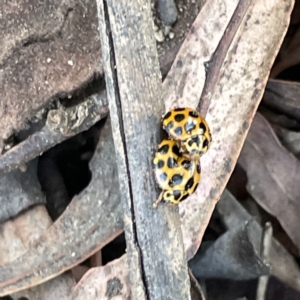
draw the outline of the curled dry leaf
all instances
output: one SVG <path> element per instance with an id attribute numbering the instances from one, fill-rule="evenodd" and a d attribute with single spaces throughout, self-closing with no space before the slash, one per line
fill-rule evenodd
<path id="1" fill-rule="evenodd" d="M 70 272 L 67 272 L 55 278 L 48 281 L 43 284 L 21 291 L 11 295 L 12 299 L 13 300 L 27 299 L 34 300 L 58 300 L 56 299 L 63 300 L 68 300 L 73 288 L 75 284 L 75 281 Z"/>
<path id="2" fill-rule="evenodd" d="M 300 128 L 300 123 L 298 122 L 294 119 L 292 119 L 283 114 L 279 114 L 264 106 L 260 106 L 258 110 L 272 125 L 278 126 L 292 130 L 294 130 L 298 131 Z"/>
<path id="3" fill-rule="evenodd" d="M 87 258 L 117 236 L 123 229 L 123 215 L 119 199 L 119 190 L 117 176 L 116 163 L 114 155 L 114 148 L 111 131 L 110 122 L 107 120 L 101 132 L 100 140 L 91 163 L 91 169 L 93 176 L 89 188 L 85 190 L 79 195 L 75 197 L 65 212 L 43 235 L 27 252 L 10 263 L 6 264 L 0 268 L 0 295 L 4 295 L 32 286 L 36 285 L 56 276 Z M 11 282 L 9 278 L 14 278 Z"/>
<path id="4" fill-rule="evenodd" d="M 206 300 L 205 294 L 200 284 L 195 277 L 191 270 L 189 268 L 189 273 L 191 284 L 191 299 L 194 300 Z"/>
<path id="5" fill-rule="evenodd" d="M 271 274 L 298 291 L 300 291 L 300 271 L 299 267 L 296 262 L 292 256 L 276 239 L 272 238 L 271 246 L 269 255 L 269 259 Z M 228 190 L 225 190 L 219 202 L 216 207 L 220 215 L 223 222 L 227 228 L 233 228 L 242 226 L 248 221 L 251 225 L 253 233 L 257 237 L 262 235 L 263 231 L 262 226 L 256 221 L 258 220 L 253 220 L 253 216 L 249 214 L 245 208 L 232 196 Z"/>
<path id="6" fill-rule="evenodd" d="M 204 63 L 210 60 L 226 30 L 227 25 L 238 20 L 236 30 L 233 35 L 233 39 L 223 43 L 221 47 L 227 47 L 222 63 L 217 65 L 218 70 L 214 70 L 213 85 L 210 89 L 208 111 L 206 118 L 211 127 L 214 141 L 210 150 L 202 160 L 202 180 L 196 193 L 180 205 L 184 242 L 188 259 L 192 258 L 198 248 L 214 207 L 220 196 L 233 169 L 266 84 L 268 74 L 288 26 L 293 0 L 274 0 L 267 3 L 262 0 L 229 1 L 211 0 L 203 7 L 176 58 L 172 68 L 164 83 L 166 108 L 177 106 L 197 107 L 205 79 L 205 70 Z M 64 271 L 90 255 L 118 234 L 123 229 L 122 216 L 118 196 L 118 183 L 112 180 L 116 175 L 114 152 L 111 134 L 101 135 L 100 145 L 93 161 L 92 166 L 94 176 L 91 185 L 80 196 L 75 198 L 64 214 L 49 230 L 34 249 L 30 249 L 24 257 L 0 268 L 0 295 L 25 288 L 29 285 L 38 284 Z M 48 257 L 46 261 L 41 262 L 40 255 Z M 237 14 L 233 15 L 238 4 L 240 8 Z"/>
<path id="7" fill-rule="evenodd" d="M 295 7 L 292 14 L 291 19 L 291 23 L 288 31 L 281 48 L 275 63 L 271 71 L 270 78 L 274 78 L 278 75 L 283 71 L 290 67 L 297 66 L 300 62 L 300 58 L 299 54 L 300 48 L 300 26 L 299 28 L 300 20 L 300 5 L 299 1 L 295 1 Z"/>
<path id="8" fill-rule="evenodd" d="M 254 120 L 243 149 L 239 158 L 239 162 L 246 171 L 248 178 L 247 190 L 260 205 L 271 214 L 277 217 L 282 226 L 299 250 L 300 248 L 300 233 L 298 224 L 300 212 L 300 202 L 299 204 L 300 190 L 299 178 L 300 170 L 300 162 L 281 145 L 271 127 L 261 115 L 257 114 Z"/>
<path id="9" fill-rule="evenodd" d="M 37 176 L 37 160 L 35 160 L 30 162 L 27 166 L 27 170 L 24 172 L 18 169 L 11 172 L 5 176 L 0 179 L 0 223 L 1 223 L 10 218 L 15 216 L 23 210 L 35 204 L 41 203 L 45 203 L 45 196 L 42 192 Z"/>
<path id="10" fill-rule="evenodd" d="M 0 226 L 0 265 L 6 264 L 12 261 L 26 252 L 45 231 L 51 226 L 52 222 L 44 206 L 38 205 L 28 210 L 15 218 L 8 221 L 1 225 Z M 30 289 L 11 295 L 12 299 L 21 299 L 21 297 L 27 297 L 27 299 L 34 300 L 46 299 L 51 300 L 61 299 L 62 300 L 66 299 L 75 283 L 70 273 L 66 273 L 46 283 Z"/>
<path id="11" fill-rule="evenodd" d="M 41 235 L 45 231 L 51 226 L 52 222 L 48 215 L 46 209 L 41 205 L 35 207 L 30 209 L 26 212 L 21 214 L 15 218 L 7 221 L 0 225 L 0 230 L 1 234 L 0 239 L 0 266 L 4 265 L 12 261 L 26 252 Z"/>
<path id="12" fill-rule="evenodd" d="M 274 109 L 276 109 L 290 117 L 294 118 L 300 122 L 300 105 L 299 101 L 300 95 L 300 82 L 292 82 L 284 81 L 280 80 L 270 79 L 267 84 L 265 92 L 262 103 L 267 105 Z"/>
<path id="13" fill-rule="evenodd" d="M 300 155 L 300 132 L 291 131 L 283 128 L 275 128 L 276 133 L 280 140 L 280 141 L 285 148 L 292 153 L 299 159 Z"/>
<path id="14" fill-rule="evenodd" d="M 229 46 L 219 71 L 217 79 L 212 78 L 215 82 L 214 89 L 210 88 L 209 103 L 206 119 L 210 125 L 213 139 L 212 145 L 201 161 L 202 169 L 202 178 L 196 193 L 187 201 L 183 202 L 180 208 L 183 222 L 182 229 L 186 247 L 188 259 L 192 258 L 197 250 L 215 205 L 223 191 L 239 155 L 257 107 L 262 96 L 268 78 L 269 72 L 288 26 L 290 13 L 292 8 L 293 1 L 279 1 L 269 1 L 267 7 L 265 1 L 250 1 L 244 12 L 243 17 L 232 41 Z M 190 105 L 195 107 L 197 103 L 194 94 L 190 94 L 186 88 L 183 97 L 191 100 Z M 179 53 L 173 65 L 178 65 Z M 176 105 L 182 106 L 180 98 Z M 217 7 L 213 11 L 218 11 Z M 199 41 L 203 36 L 199 36 Z M 230 21 L 234 22 L 234 18 Z"/>
<path id="15" fill-rule="evenodd" d="M 202 244 L 198 252 L 188 264 L 197 278 L 222 278 L 236 280 L 247 280 L 270 274 L 269 266 L 263 262 L 263 258 L 260 252 L 261 240 L 261 236 L 255 235 L 252 229 L 253 227 L 251 223 L 248 222 L 242 226 L 232 228 L 226 232 L 214 242 L 207 242 Z"/>
<path id="16" fill-rule="evenodd" d="M 74 289 L 69 299 L 76 300 L 84 299 L 95 300 L 99 299 L 108 300 L 112 298 L 116 300 L 130 299 L 130 284 L 126 278 L 127 274 L 125 255 L 119 259 L 115 260 L 104 267 L 97 267 L 92 269 L 86 273 Z M 205 300 L 204 294 L 197 280 L 189 270 L 189 272 L 191 283 L 191 298 L 194 300 Z"/>
<path id="17" fill-rule="evenodd" d="M 121 258 L 110 263 L 105 266 L 105 268 L 101 267 L 94 268 L 89 271 L 83 276 L 82 280 L 78 283 L 69 299 L 75 300 L 84 299 L 95 300 L 100 299 L 107 300 L 112 298 L 116 300 L 129 299 L 130 295 L 130 285 L 126 277 L 127 273 L 126 263 L 125 256 L 122 256 Z"/>

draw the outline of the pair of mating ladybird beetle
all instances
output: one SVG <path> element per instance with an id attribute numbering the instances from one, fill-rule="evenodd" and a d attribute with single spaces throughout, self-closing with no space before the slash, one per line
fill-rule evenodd
<path id="1" fill-rule="evenodd" d="M 169 135 L 170 139 L 165 139 L 159 144 L 158 149 L 153 160 L 156 180 L 162 191 L 159 197 L 152 206 L 156 207 L 162 200 L 173 204 L 178 204 L 190 195 L 194 193 L 198 185 L 201 175 L 200 158 L 208 149 L 212 140 L 209 127 L 203 117 L 194 110 L 190 108 L 175 108 L 168 112 L 163 118 L 162 123 L 163 127 Z"/>

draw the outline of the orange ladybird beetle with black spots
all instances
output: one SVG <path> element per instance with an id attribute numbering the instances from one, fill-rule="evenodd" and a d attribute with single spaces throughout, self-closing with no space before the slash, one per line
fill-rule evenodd
<path id="1" fill-rule="evenodd" d="M 199 159 L 208 150 L 212 140 L 210 130 L 208 125 L 205 119 L 196 111 L 190 108 L 174 108 L 167 113 L 163 118 L 162 122 L 163 128 L 169 135 L 172 139 L 180 141 L 181 145 L 181 151 L 184 155 L 188 155 L 192 159 Z"/>
<path id="2" fill-rule="evenodd" d="M 167 113 L 163 118 L 162 123 L 163 128 L 169 134 L 169 138 L 164 140 L 159 144 L 158 149 L 153 160 L 156 181 L 162 190 L 158 198 L 153 205 L 155 207 L 162 201 L 174 204 L 178 204 L 189 196 L 195 192 L 201 177 L 200 157 L 208 150 L 212 140 L 210 130 L 208 125 L 204 118 L 196 111 L 190 108 L 174 108 Z"/>
<path id="3" fill-rule="evenodd" d="M 153 160 L 156 181 L 162 190 L 161 194 L 154 204 L 155 208 L 161 200 L 173 204 L 178 204 L 189 196 L 196 190 L 201 174 L 200 162 L 199 164 L 182 156 L 178 143 L 174 140 L 164 139 L 160 144 Z"/>

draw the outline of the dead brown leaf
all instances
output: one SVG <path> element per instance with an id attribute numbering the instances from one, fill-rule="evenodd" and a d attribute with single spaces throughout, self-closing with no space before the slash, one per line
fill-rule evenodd
<path id="1" fill-rule="evenodd" d="M 300 95 L 300 82 L 292 82 L 280 80 L 270 79 L 268 82 L 263 99 L 262 103 L 273 109 L 275 109 L 288 116 L 296 119 L 296 120 L 300 121 L 300 101 L 299 103 Z"/>
<path id="2" fill-rule="evenodd" d="M 14 294 L 10 295 L 13 300 L 27 299 L 32 300 L 67 300 L 69 297 L 75 284 L 75 281 L 70 272 L 67 272 L 55 278 L 50 280 L 43 284 L 18 292 Z"/>
<path id="3" fill-rule="evenodd" d="M 24 172 L 18 169 L 11 172 L 5 176 L 1 178 L 0 176 L 0 223 L 2 223 L 8 219 L 15 216 L 23 210 L 35 204 L 41 204 L 46 202 L 45 196 L 42 192 L 37 176 L 37 160 L 33 160 L 26 166 L 27 170 Z"/>
<path id="4" fill-rule="evenodd" d="M 21 214 L 17 217 L 6 222 L 0 226 L 0 265 L 7 264 L 24 254 L 35 242 L 52 224 L 52 222 L 48 215 L 47 211 L 43 205 L 39 205 L 32 208 Z M 70 293 L 75 283 L 71 273 L 66 273 L 51 280 L 46 283 L 30 289 L 11 295 L 12 299 L 21 299 L 22 297 L 26 297 L 31 300 L 39 300 L 41 299 L 54 300 L 58 299 L 65 300 Z"/>
<path id="5" fill-rule="evenodd" d="M 291 254 L 274 238 L 272 238 L 272 245 L 270 250 L 269 261 L 271 268 L 271 274 L 295 289 L 300 291 L 300 271 L 299 267 Z M 254 236 L 258 237 L 262 235 L 263 230 L 261 226 L 257 221 L 226 189 L 216 207 L 220 215 L 222 220 L 227 228 L 234 228 L 243 226 L 247 221 L 251 221 L 251 224 Z"/>
<path id="6" fill-rule="evenodd" d="M 75 300 L 84 299 L 94 300 L 100 299 L 107 300 L 112 298 L 116 300 L 130 299 L 130 284 L 126 278 L 127 274 L 126 260 L 125 255 L 119 259 L 112 262 L 108 264 L 104 267 L 98 267 L 92 269 L 83 276 L 82 280 L 78 283 L 69 299 Z"/>
<path id="7" fill-rule="evenodd" d="M 93 177 L 88 189 L 84 190 L 79 196 L 75 197 L 63 215 L 47 230 L 46 229 L 40 239 L 24 254 L 11 262 L 6 264 L 0 268 L 0 294 L 7 294 L 39 284 L 62 273 L 66 270 L 84 260 L 118 235 L 123 229 L 122 211 L 119 200 L 119 191 L 116 167 L 116 163 L 114 155 L 114 148 L 111 133 L 110 122 L 107 121 L 101 133 L 101 137 L 97 148 L 91 163 L 91 170 L 93 173 Z M 8 278 L 15 278 L 12 281 Z"/>
<path id="8" fill-rule="evenodd" d="M 52 224 L 52 222 L 48 215 L 47 211 L 43 205 L 39 205 L 31 209 L 15 218 L 8 221 L 0 225 L 0 267 L 12 261 L 26 252 L 33 244 Z"/>
<path id="9" fill-rule="evenodd" d="M 295 8 L 292 14 L 291 19 L 291 24 L 288 31 L 283 43 L 280 51 L 272 69 L 270 75 L 271 78 L 275 78 L 278 75 L 283 71 L 290 67 L 294 66 L 300 63 L 300 58 L 299 54 L 300 48 L 300 26 L 299 28 L 300 20 L 300 2 L 296 0 L 295 4 Z"/>
<path id="10" fill-rule="evenodd" d="M 251 222 L 247 222 L 241 226 L 233 227 L 228 230 L 215 241 L 202 243 L 201 247 L 195 256 L 190 260 L 189 265 L 196 277 L 201 279 L 208 278 L 224 278 L 234 280 L 249 280 L 261 276 L 270 274 L 270 269 L 268 265 L 264 263 L 260 252 L 261 236 L 253 234 L 253 226 Z"/>
<path id="11" fill-rule="evenodd" d="M 296 246 L 300 249 L 300 233 L 298 224 L 300 212 L 300 202 L 299 204 L 300 190 L 299 178 L 300 170 L 300 162 L 282 146 L 268 123 L 261 115 L 257 114 L 254 120 L 243 149 L 239 158 L 239 162 L 246 171 L 248 176 L 247 190 L 260 205 L 271 214 L 277 217 L 282 226 L 285 230 Z"/>
<path id="12" fill-rule="evenodd" d="M 289 21 L 289 17 L 292 7 L 292 2 L 286 3 L 279 1 L 268 2 L 268 7 L 264 1 L 252 1 L 249 5 L 225 56 L 224 61 L 220 68 L 219 75 L 217 79 L 213 93 L 209 95 L 210 100 L 206 118 L 211 127 L 213 142 L 211 147 L 202 160 L 202 178 L 196 193 L 190 197 L 189 201 L 183 202 L 180 207 L 183 221 L 182 229 L 189 260 L 193 257 L 200 244 L 204 231 L 208 223 L 216 202 L 220 197 L 232 172 L 249 129 L 257 107 L 261 98 L 268 78 L 268 74 L 280 46 Z M 179 94 L 177 105 L 182 106 L 181 100 L 184 94 L 184 105 L 196 106 L 197 93 L 195 89 L 187 87 Z M 209 22 L 216 19 L 214 15 L 211 20 L 209 12 L 205 11 L 202 22 Z M 166 101 L 175 105 L 172 94 Z M 181 55 L 178 54 L 173 66 L 177 65 Z M 203 40 L 203 36 L 199 35 L 198 40 Z M 273 15 L 276 10 L 277 18 Z M 211 10 L 217 11 L 217 7 Z M 193 39 L 188 37 L 187 41 Z M 210 5 L 215 2 L 210 1 Z M 202 24 L 201 28 L 206 27 Z M 263 17 L 267 15 L 271 17 Z M 278 18 L 280 15 L 280 23 Z M 197 40 L 195 36 L 195 44 Z"/>
<path id="13" fill-rule="evenodd" d="M 282 144 L 286 149 L 292 153 L 299 159 L 300 157 L 300 132 L 293 131 L 278 127 L 276 128 L 275 129 L 276 133 Z"/>

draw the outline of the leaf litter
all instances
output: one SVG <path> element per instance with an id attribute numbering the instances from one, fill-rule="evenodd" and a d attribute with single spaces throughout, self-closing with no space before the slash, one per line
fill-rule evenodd
<path id="1" fill-rule="evenodd" d="M 246 226 L 244 221 L 254 218 L 240 209 L 231 214 L 234 223 L 229 223 L 223 218 L 220 226 L 212 214 L 215 204 L 223 193 L 219 204 L 226 204 L 223 191 L 236 162 L 262 95 L 268 76 L 268 72 L 275 58 L 288 24 L 292 2 L 275 1 L 267 7 L 260 1 L 244 1 L 244 14 L 231 41 L 227 46 L 226 55 L 215 73 L 213 93 L 206 97 L 209 101 L 206 117 L 212 128 L 214 141 L 212 148 L 206 155 L 202 162 L 203 177 L 196 194 L 180 205 L 183 232 L 187 256 L 190 260 L 197 252 L 201 241 L 208 239 L 212 248 L 220 251 L 219 260 L 224 254 L 218 245 L 222 240 L 233 243 L 229 233 L 248 232 L 248 226 L 256 228 L 252 233 L 256 239 L 254 250 L 256 262 L 260 260 L 260 254 L 257 245 L 257 238 L 262 235 L 262 226 L 252 221 Z M 121 210 L 116 213 L 117 199 L 108 212 L 113 214 L 110 223 L 117 219 L 117 226 L 110 228 L 98 228 L 100 238 L 97 246 L 94 239 L 87 239 L 85 247 L 79 244 L 76 234 L 83 236 L 97 223 L 96 219 L 89 219 L 92 215 L 79 217 L 82 211 L 76 196 L 67 210 L 35 244 L 36 250 L 32 247 L 25 253 L 19 252 L 18 258 L 0 268 L 0 272 L 7 271 L 0 282 L 4 282 L 4 293 L 37 284 L 62 273 L 66 269 L 83 260 L 109 242 L 122 231 Z M 240 157 L 239 163 L 245 169 L 247 176 L 247 189 L 250 196 L 270 214 L 277 218 L 288 236 L 299 250 L 299 238 L 295 228 L 297 224 L 295 217 L 298 211 L 297 200 L 297 159 L 280 145 L 274 131 L 262 116 L 257 115 L 254 120 Z M 224 2 L 225 18 L 216 23 L 215 11 L 223 12 L 218 1 L 209 1 L 202 11 L 203 15 L 200 23 L 198 18 L 178 54 L 164 84 L 166 93 L 166 105 L 167 109 L 176 105 L 197 107 L 206 75 L 203 63 L 208 60 L 215 51 L 234 12 L 237 4 Z M 122 299 L 128 294 L 124 257 L 113 262 L 115 267 L 110 268 L 111 264 L 93 269 L 82 278 L 72 295 L 72 299 L 86 299 L 86 289 L 93 288 L 93 295 L 100 291 L 109 291 Z M 271 274 L 295 290 L 300 290 L 299 269 L 292 256 L 282 245 L 275 241 L 270 253 Z M 277 104 L 272 97 L 282 86 L 291 91 L 287 84 L 272 79 L 268 86 L 272 88 L 269 97 L 273 102 L 262 101 L 267 104 L 275 120 L 280 115 L 286 115 L 287 120 L 297 119 L 297 104 L 296 97 L 286 96 L 287 92 L 280 93 L 291 110 Z M 35 274 L 32 280 L 23 279 L 22 286 L 6 285 L 4 281 L 24 274 L 38 266 L 35 262 L 44 264 L 48 270 L 44 273 Z M 94 179 L 79 199 L 85 201 L 94 193 L 92 187 L 104 180 L 106 173 L 97 178 L 98 167 L 94 166 L 98 153 L 91 162 Z M 297 155 L 297 146 L 283 138 L 294 132 L 283 127 L 285 123 L 281 122 L 280 126 L 274 127 L 281 137 L 288 149 Z M 63 257 L 53 264 L 53 258 L 63 250 L 75 252 L 74 259 Z M 273 75 L 299 62 L 295 59 L 292 63 L 288 61 L 275 69 L 277 61 L 273 69 Z M 173 94 L 167 87 L 175 82 L 181 82 L 183 89 Z M 75 239 L 71 238 L 71 226 L 78 223 L 88 225 L 77 232 L 72 233 Z M 296 33 L 286 47 L 292 53 L 297 44 Z M 67 248 L 53 247 L 55 243 L 59 244 L 68 239 L 71 241 Z M 256 219 L 264 220 L 260 209 L 252 210 Z M 273 282 L 265 295 L 266 299 L 277 286 Z M 210 292 L 205 280 L 198 278 L 204 286 L 209 300 Z M 184 57 L 190 48 L 195 48 L 191 56 Z M 281 61 L 287 60 L 288 55 L 279 54 Z M 105 134 L 103 143 L 111 139 L 111 135 Z M 206 32 L 197 32 L 197 28 L 209 28 Z M 187 82 L 182 79 L 185 72 L 189 75 Z M 183 69 L 178 71 L 179 61 L 183 62 Z M 24 264 L 19 270 L 10 272 L 20 264 Z M 87 210 L 93 204 L 87 201 L 85 205 Z M 78 246 L 75 251 L 71 244 L 76 241 Z M 42 260 L 36 259 L 42 253 L 46 254 Z M 233 295 L 229 293 L 225 296 L 222 292 L 223 300 Z M 197 54 L 199 37 L 202 45 Z M 264 272 L 258 273 L 254 276 L 266 275 L 266 268 Z M 116 288 L 116 277 L 121 284 Z M 237 277 L 230 275 L 229 265 L 227 277 Z M 105 235 L 100 233 L 104 230 L 108 230 Z M 226 223 L 228 232 L 223 230 Z M 209 236 L 212 230 L 214 239 Z M 116 187 L 112 192 L 118 194 Z M 278 18 L 273 17 L 275 10 Z M 262 176 L 259 182 L 255 178 Z M 270 44 L 274 46 L 268 51 Z M 216 255 L 213 251 L 208 255 Z M 278 188 L 278 194 L 273 190 Z M 247 299 L 253 299 L 248 294 Z M 285 288 L 286 293 L 291 290 Z M 272 13 L 267 17 L 268 11 Z"/>

